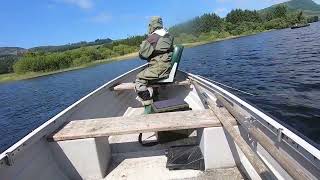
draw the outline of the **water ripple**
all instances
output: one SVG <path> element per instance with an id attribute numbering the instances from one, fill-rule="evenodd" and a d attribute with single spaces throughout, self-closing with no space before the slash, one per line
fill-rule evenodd
<path id="1" fill-rule="evenodd" d="M 288 125 L 314 141 L 318 144 L 320 143 L 320 46 L 320 23 L 314 23 L 308 28 L 303 28 L 294 30 L 288 29 L 264 33 L 257 35 L 210 44 L 185 50 L 184 55 L 185 59 L 181 65 L 183 69 L 226 84 L 233 87 L 247 91 L 258 96 L 254 97 L 249 97 L 243 94 L 238 95 L 277 119 L 281 123 Z M 196 65 L 205 62 L 206 67 Z"/>
<path id="2" fill-rule="evenodd" d="M 41 77 L 33 79 L 14 82 L 3 84 L 0 85 L 0 151 L 1 152 L 49 119 L 82 97 L 106 82 L 126 72 L 134 67 L 142 64 L 142 61 L 134 60 L 102 65 L 85 69 L 69 72 L 62 73 L 50 76 Z"/>

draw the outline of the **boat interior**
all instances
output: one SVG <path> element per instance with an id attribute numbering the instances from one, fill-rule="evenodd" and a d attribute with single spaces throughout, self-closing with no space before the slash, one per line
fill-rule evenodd
<path id="1" fill-rule="evenodd" d="M 239 101 L 227 92 L 212 84 L 200 77 L 180 71 L 175 74 L 175 82 L 158 85 L 153 85 L 157 92 L 158 107 L 152 107 L 153 111 L 147 113 L 145 109 L 137 99 L 132 83 L 143 66 L 135 69 L 109 82 L 86 96 L 63 111 L 35 130 L 8 150 L 1 154 L 0 179 L 130 179 L 295 179 L 297 176 L 285 167 L 283 162 L 272 153 L 277 153 L 285 157 L 285 163 L 298 167 L 297 173 L 308 179 L 317 179 L 320 175 L 319 151 L 307 145 L 305 141 L 297 142 L 297 137 L 288 133 L 286 128 L 281 126 L 280 137 L 278 125 L 268 121 L 258 110 L 249 108 L 245 103 Z M 260 143 L 248 130 L 252 127 L 259 129 L 276 148 L 271 151 Z M 234 130 L 232 135 L 226 130 L 225 125 L 221 120 L 226 121 Z M 246 144 L 238 144 L 238 139 L 243 139 Z M 173 138 L 172 133 L 180 137 Z M 175 148 L 181 148 L 177 152 Z"/>
<path id="2" fill-rule="evenodd" d="M 76 164 L 72 163 L 76 173 L 72 176 L 78 179 L 166 179 L 245 179 L 251 175 L 246 175 L 244 169 L 237 166 L 240 161 L 240 156 L 234 143 L 229 144 L 228 137 L 224 132 L 220 123 L 214 118 L 212 113 L 207 109 L 201 100 L 196 89 L 191 87 L 191 83 L 184 73 L 178 73 L 180 85 L 163 85 L 157 88 L 158 93 L 157 101 L 162 102 L 166 100 L 181 100 L 186 103 L 188 108 L 173 109 L 159 113 L 147 115 L 144 108 L 136 98 L 136 92 L 129 86 L 135 76 L 122 81 L 121 85 L 114 84 L 107 93 L 104 93 L 94 99 L 90 104 L 73 114 L 70 120 L 85 120 L 95 119 L 113 124 L 110 129 L 99 122 L 92 127 L 88 124 L 85 124 L 67 127 L 55 134 L 51 143 L 58 145 L 55 154 L 64 154 L 68 151 L 69 147 L 73 147 L 68 156 L 77 156 L 71 162 L 81 161 Z M 178 146 L 195 146 L 200 147 L 200 143 L 202 151 L 208 151 L 203 153 L 208 158 L 202 166 L 197 169 L 171 169 L 167 167 L 168 162 L 167 158 L 168 148 Z M 159 141 L 158 137 L 157 130 L 169 130 L 186 135 L 166 142 L 156 143 L 151 146 L 142 145 L 138 139 L 141 131 L 143 144 L 148 144 Z M 97 129 L 103 127 L 106 133 L 112 131 L 120 135 L 114 135 L 91 138 L 84 137 L 79 138 L 75 131 L 85 127 L 86 131 L 93 128 Z M 104 164 L 102 173 L 100 167 L 93 167 L 102 163 Z M 187 117 L 196 122 L 188 124 Z M 94 160 L 89 154 L 93 154 L 98 157 Z M 115 123 L 109 122 L 116 116 Z M 93 143 L 91 149 L 88 145 L 89 142 Z M 78 155 L 74 153 L 75 147 L 77 149 Z M 93 162 L 83 163 L 88 159 Z M 237 124 L 234 120 L 233 124 L 237 128 Z M 69 165 L 62 169 L 70 169 Z M 86 166 L 90 164 L 91 170 Z M 80 141 L 84 143 L 81 147 Z M 202 128 L 207 126 L 211 128 Z M 92 132 L 86 135 L 92 135 Z M 203 157 L 199 159 L 204 161 Z M 79 136 L 84 135 L 82 132 Z M 139 121 L 144 123 L 139 124 Z"/>

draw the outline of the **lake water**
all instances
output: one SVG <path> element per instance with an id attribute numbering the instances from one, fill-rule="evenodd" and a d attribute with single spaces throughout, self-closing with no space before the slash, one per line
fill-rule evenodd
<path id="1" fill-rule="evenodd" d="M 239 96 L 277 119 L 282 123 L 292 127 L 314 141 L 316 145 L 320 145 L 320 23 L 314 23 L 310 27 L 293 30 L 287 29 L 263 33 L 256 35 L 209 44 L 192 48 L 185 49 L 180 67 L 182 69 L 248 92 L 257 95 L 253 96 L 234 92 Z M 26 80 L 8 83 L 0 84 L 0 152 L 1 152 L 59 112 L 90 92 L 108 81 L 145 62 L 136 59 L 101 65 L 94 67 Z"/>

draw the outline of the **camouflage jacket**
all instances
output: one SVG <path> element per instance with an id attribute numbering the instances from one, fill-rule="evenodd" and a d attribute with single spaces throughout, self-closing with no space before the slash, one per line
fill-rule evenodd
<path id="1" fill-rule="evenodd" d="M 160 60 L 164 62 L 167 62 L 171 60 L 171 56 L 173 51 L 173 37 L 164 29 L 158 29 L 148 36 L 146 40 L 141 43 L 139 54 L 140 58 L 150 61 L 154 59 L 158 61 Z M 158 57 L 164 54 L 168 54 L 168 56 L 162 56 L 162 58 Z"/>
<path id="2" fill-rule="evenodd" d="M 149 62 L 149 66 L 143 71 L 138 74 L 139 79 L 154 80 L 167 77 L 169 73 L 171 66 L 171 61 L 173 50 L 173 38 L 166 30 L 162 29 L 158 29 L 148 36 L 148 38 L 140 44 L 140 49 L 139 54 L 140 58 L 147 60 Z"/>

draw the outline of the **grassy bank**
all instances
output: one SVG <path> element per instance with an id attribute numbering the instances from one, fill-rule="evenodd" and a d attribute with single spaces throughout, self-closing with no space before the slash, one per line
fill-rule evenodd
<path id="1" fill-rule="evenodd" d="M 139 55 L 136 53 L 131 53 L 125 55 L 116 57 L 109 59 L 104 59 L 91 62 L 80 66 L 63 69 L 55 71 L 45 72 L 30 72 L 23 74 L 10 73 L 6 74 L 0 74 L 0 83 L 8 82 L 13 81 L 28 79 L 44 76 L 55 74 L 63 72 L 71 71 L 94 66 L 101 64 L 104 64 L 112 62 L 121 60 L 125 60 L 137 57 Z"/>

